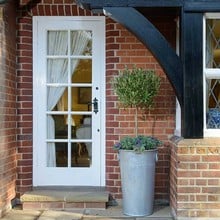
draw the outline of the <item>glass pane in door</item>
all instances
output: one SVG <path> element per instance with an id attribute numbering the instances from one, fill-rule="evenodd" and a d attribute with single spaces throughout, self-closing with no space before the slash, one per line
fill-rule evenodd
<path id="1" fill-rule="evenodd" d="M 79 125 L 77 122 L 76 131 L 75 129 L 76 142 L 72 144 L 72 154 L 74 155 L 75 159 L 76 160 L 72 161 L 72 166 L 85 167 L 85 166 L 88 167 L 91 165 L 92 159 L 92 121 L 91 116 L 87 115 L 77 115 L 78 118 L 80 118 Z"/>
<path id="2" fill-rule="evenodd" d="M 64 142 L 56 142 L 55 145 L 56 162 L 56 167 L 68 167 L 68 143 Z"/>
<path id="3" fill-rule="evenodd" d="M 67 83 L 68 81 L 68 59 L 58 58 L 51 58 L 47 60 L 47 83 Z"/>
<path id="4" fill-rule="evenodd" d="M 47 32 L 47 55 L 59 55 L 59 56 L 63 55 L 67 55 L 68 53 L 68 32 L 67 30 L 61 31 L 62 30 L 53 31 L 51 30 Z"/>
<path id="5" fill-rule="evenodd" d="M 85 31 L 78 30 L 74 31 L 48 31 L 47 68 L 47 132 L 47 163 L 48 167 L 88 167 L 91 165 L 92 157 L 92 128 L 91 124 L 92 82 L 92 31 Z"/>
<path id="6" fill-rule="evenodd" d="M 72 76 L 72 83 L 92 83 L 92 60 L 90 59 L 72 59 L 71 62 L 71 71 L 75 71 L 74 72 Z M 77 63 L 77 66 L 74 70 L 74 67 Z"/>
<path id="7" fill-rule="evenodd" d="M 92 56 L 92 31 L 86 30 L 73 30 L 75 31 L 71 31 L 71 55 L 79 55 L 88 56 Z M 80 38 L 81 44 L 78 43 L 79 41 Z"/>

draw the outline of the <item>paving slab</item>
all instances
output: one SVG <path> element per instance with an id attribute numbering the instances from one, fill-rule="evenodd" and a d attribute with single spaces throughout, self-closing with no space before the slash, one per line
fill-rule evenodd
<path id="1" fill-rule="evenodd" d="M 169 206 L 155 206 L 154 209 L 153 214 L 149 216 L 140 217 L 136 217 L 125 215 L 124 216 L 121 203 L 119 200 L 119 204 L 116 206 L 109 207 L 105 210 L 87 209 L 84 210 L 83 215 L 84 218 L 90 217 L 92 216 L 97 218 L 98 217 L 110 217 L 115 219 L 118 218 L 125 219 L 123 218 L 128 218 L 132 219 L 141 220 L 147 219 L 148 220 L 151 218 L 155 218 L 168 219 L 172 219 L 171 211 Z M 76 212 L 78 211 L 76 210 L 75 210 Z M 86 220 L 88 220 L 87 218 Z"/>
<path id="2" fill-rule="evenodd" d="M 42 213 L 42 211 L 30 210 L 26 211 L 20 210 L 11 210 L 7 215 L 0 219 L 3 220 L 37 220 Z"/>
<path id="3" fill-rule="evenodd" d="M 53 210 L 36 211 L 32 210 L 18 210 L 14 209 L 9 212 L 5 217 L 1 218 L 1 220 L 120 220 L 118 219 L 125 220 L 171 220 L 173 219 L 171 215 L 170 207 L 168 206 L 158 206 L 154 207 L 154 211 L 152 215 L 148 216 L 140 217 L 128 216 L 123 214 L 122 207 L 120 203 L 118 204 L 120 205 L 108 207 L 106 210 L 88 209 L 81 209 L 57 211 Z"/>
<path id="4" fill-rule="evenodd" d="M 76 213 L 60 211 L 55 211 L 47 210 L 49 211 L 44 211 L 40 217 L 39 216 L 38 220 L 81 220 L 83 216 L 84 215 Z"/>

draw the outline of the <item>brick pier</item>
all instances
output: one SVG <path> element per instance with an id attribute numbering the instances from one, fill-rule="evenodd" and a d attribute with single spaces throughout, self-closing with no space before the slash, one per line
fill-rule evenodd
<path id="1" fill-rule="evenodd" d="M 172 139 L 171 158 L 170 183 L 170 203 L 173 216 L 177 219 L 190 219 L 194 218 L 197 219 L 220 219 L 220 138 L 205 138 L 203 139 Z"/>

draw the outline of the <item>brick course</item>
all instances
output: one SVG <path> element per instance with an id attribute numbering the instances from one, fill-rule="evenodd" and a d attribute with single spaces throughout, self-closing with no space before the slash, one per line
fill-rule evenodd
<path id="1" fill-rule="evenodd" d="M 134 63 L 138 67 L 154 69 L 161 77 L 161 81 L 162 81 L 159 95 L 156 99 L 155 109 L 143 116 L 141 111 L 139 114 L 139 118 L 145 120 L 139 120 L 139 134 L 153 135 L 159 138 L 165 142 L 164 146 L 159 149 L 159 160 L 157 164 L 156 170 L 155 197 L 158 199 L 169 199 L 169 169 L 170 151 L 169 146 L 167 143 L 168 137 L 174 133 L 175 123 L 175 97 L 172 89 L 163 71 L 153 56 L 138 40 L 138 39 L 120 25 L 109 19 L 107 19 L 106 34 L 106 39 L 107 45 L 106 49 L 107 57 L 107 83 L 106 87 L 107 103 L 107 119 L 106 124 L 107 128 L 106 133 L 107 144 L 106 142 L 107 158 L 111 158 L 111 162 L 107 160 L 107 174 L 106 176 L 108 189 L 118 198 L 121 198 L 121 194 L 120 171 L 118 165 L 117 153 L 112 150 L 112 146 L 124 136 L 130 135 L 134 135 L 134 109 L 118 109 L 117 97 L 113 93 L 111 86 L 111 78 L 118 74 L 118 71 L 126 67 L 124 66 L 133 67 Z M 166 30 L 169 34 L 174 29 L 175 31 L 175 23 L 174 26 L 169 26 L 165 25 Z M 165 28 L 160 30 L 166 35 Z M 175 42 L 175 38 L 173 38 L 171 43 Z"/>
<path id="2" fill-rule="evenodd" d="M 190 219 L 194 217 L 199 218 L 205 217 L 209 218 L 216 218 L 220 217 L 219 213 L 220 205 L 220 189 L 219 185 L 220 183 L 219 176 L 220 178 L 219 166 L 220 144 L 220 138 L 205 138 L 203 139 L 177 140 L 172 141 L 171 160 L 170 183 L 170 198 L 173 215 L 179 218 Z"/>

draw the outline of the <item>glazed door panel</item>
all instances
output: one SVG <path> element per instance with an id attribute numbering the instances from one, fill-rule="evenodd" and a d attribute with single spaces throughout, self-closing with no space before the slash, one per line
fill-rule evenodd
<path id="1" fill-rule="evenodd" d="M 33 145 L 34 153 L 33 157 L 34 161 L 34 186 L 45 185 L 72 185 L 99 186 L 104 185 L 104 172 L 103 168 L 104 164 L 104 117 L 105 99 L 104 94 L 100 91 L 105 91 L 104 74 L 105 53 L 104 18 L 100 17 L 34 17 L 34 33 L 33 37 L 34 47 L 34 82 L 33 95 L 34 99 L 33 106 L 34 111 L 33 118 L 34 128 L 33 126 L 34 141 Z"/>

